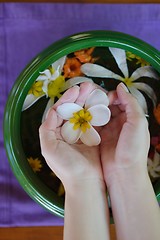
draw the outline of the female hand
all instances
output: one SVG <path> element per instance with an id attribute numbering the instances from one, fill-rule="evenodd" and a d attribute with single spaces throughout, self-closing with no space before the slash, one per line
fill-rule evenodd
<path id="1" fill-rule="evenodd" d="M 149 147 L 149 137 L 148 124 L 145 116 L 143 111 L 139 105 L 137 100 L 128 92 L 124 84 L 120 83 L 117 88 L 116 92 L 110 95 L 111 105 L 110 107 L 111 111 L 111 119 L 109 123 L 102 129 L 101 134 L 101 142 L 100 146 L 101 158 L 104 176 L 105 179 L 108 185 L 111 178 L 109 177 L 116 174 L 121 170 L 130 169 L 137 164 L 142 166 L 146 171 L 147 162 L 147 158 Z M 119 104 L 113 104 L 117 102 Z"/>
<path id="2" fill-rule="evenodd" d="M 99 146 L 95 146 L 91 147 L 87 146 L 82 143 L 78 143 L 70 145 L 63 141 L 60 131 L 63 120 L 59 118 L 56 112 L 57 107 L 62 104 L 69 102 L 69 103 L 74 102 L 82 106 L 83 106 L 87 96 L 97 87 L 93 84 L 89 83 L 84 83 L 79 86 L 81 87 L 76 86 L 66 91 L 62 97 L 55 104 L 48 114 L 45 122 L 41 126 L 39 130 L 40 136 L 41 151 L 48 165 L 55 173 L 66 187 L 77 181 L 96 180 L 103 180 L 100 159 Z"/>

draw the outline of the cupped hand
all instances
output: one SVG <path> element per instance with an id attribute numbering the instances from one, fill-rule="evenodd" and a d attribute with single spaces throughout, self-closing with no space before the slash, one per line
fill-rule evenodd
<path id="1" fill-rule="evenodd" d="M 78 86 L 73 87 L 64 93 L 64 94 L 55 104 L 50 110 L 44 123 L 41 125 L 39 130 L 40 138 L 41 151 L 48 165 L 56 175 L 57 175 L 64 185 L 66 187 L 70 185 L 75 181 L 90 180 L 103 180 L 100 159 L 99 146 L 94 146 L 92 147 L 85 145 L 81 142 L 76 143 L 71 145 L 63 141 L 61 134 L 61 127 L 64 121 L 57 115 L 56 110 L 59 105 L 69 102 L 69 103 L 74 102 L 82 106 L 83 106 L 87 97 L 96 87 L 96 85 L 89 83 L 82 83 L 79 88 Z"/>
<path id="2" fill-rule="evenodd" d="M 148 123 L 145 116 L 143 111 L 139 105 L 137 100 L 128 92 L 124 84 L 120 83 L 117 88 L 116 92 L 111 95 L 110 94 L 111 104 L 110 108 L 111 112 L 111 119 L 109 123 L 103 128 L 100 134 L 101 136 L 101 142 L 100 147 L 102 166 L 105 180 L 108 179 L 119 170 L 131 168 L 135 165 L 138 164 L 145 168 L 146 168 L 147 164 L 147 157 L 149 148 L 150 136 L 149 138 Z"/>

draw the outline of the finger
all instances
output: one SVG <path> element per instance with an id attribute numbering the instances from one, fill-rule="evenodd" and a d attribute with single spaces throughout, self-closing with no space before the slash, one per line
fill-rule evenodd
<path id="1" fill-rule="evenodd" d="M 51 109 L 49 112 L 47 117 L 45 121 L 40 127 L 39 130 L 40 143 L 41 147 L 42 155 L 46 157 L 46 154 L 48 154 L 50 149 L 53 149 L 54 143 L 55 141 L 56 143 L 56 133 L 55 133 L 57 126 L 57 115 L 54 109 Z"/>
<path id="2" fill-rule="evenodd" d="M 127 118 L 135 118 L 135 116 L 139 116 L 144 117 L 145 115 L 143 110 L 138 103 L 137 99 L 131 95 L 126 87 L 123 83 L 120 83 L 117 87 L 117 95 L 120 102 L 119 108 L 120 106 L 121 110 L 126 112 Z"/>
<path id="3" fill-rule="evenodd" d="M 57 116 L 56 112 L 53 108 L 51 109 L 50 109 L 47 115 L 46 119 L 42 124 L 40 127 L 40 132 L 44 130 L 44 129 L 48 131 L 55 131 L 57 127 Z"/>
<path id="4" fill-rule="evenodd" d="M 85 103 L 87 98 L 91 92 L 97 88 L 96 84 L 87 82 L 83 83 L 80 85 L 80 87 L 79 95 L 76 101 L 77 104 L 83 107 Z"/>
<path id="5" fill-rule="evenodd" d="M 64 103 L 72 103 L 76 101 L 79 95 L 80 88 L 77 86 L 75 86 L 71 88 L 66 91 L 58 101 L 54 104 L 53 109 L 54 109 L 56 110 L 58 106 Z"/>
<path id="6" fill-rule="evenodd" d="M 108 95 L 109 101 L 109 105 L 114 105 L 112 104 L 117 105 L 120 103 L 118 98 L 117 93 L 116 91 L 109 91 L 107 95 Z"/>

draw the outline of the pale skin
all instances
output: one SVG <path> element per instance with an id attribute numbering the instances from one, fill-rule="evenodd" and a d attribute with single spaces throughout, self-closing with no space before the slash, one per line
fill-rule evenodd
<path id="1" fill-rule="evenodd" d="M 92 92 L 97 86 L 90 83 L 84 83 L 79 87 L 73 87 L 67 91 L 48 113 L 46 120 L 40 127 L 40 140 L 42 153 L 47 163 L 60 179 L 64 185 L 66 193 L 65 202 L 65 213 L 64 240 L 98 240 L 110 240 L 109 229 L 109 221 L 108 208 L 106 196 L 106 185 L 109 192 L 116 229 L 117 235 L 117 240 L 158 240 L 160 235 L 160 215 L 159 208 L 147 171 L 147 157 L 149 146 L 149 135 L 147 121 L 142 110 L 139 106 L 137 100 L 130 95 L 126 90 L 123 84 L 118 85 L 116 92 L 110 93 L 110 106 L 112 117 L 109 123 L 105 126 L 98 129 L 101 136 L 101 143 L 99 146 L 89 147 L 80 142 L 70 145 L 64 142 L 60 134 L 60 130 L 62 121 L 56 114 L 56 108 L 61 104 L 67 102 L 75 102 L 83 106 L 88 94 Z"/>

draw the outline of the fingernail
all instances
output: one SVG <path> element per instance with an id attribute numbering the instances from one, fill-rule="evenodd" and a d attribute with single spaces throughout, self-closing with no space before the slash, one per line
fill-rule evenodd
<path id="1" fill-rule="evenodd" d="M 129 91 L 126 85 L 125 84 L 121 82 L 119 85 L 121 87 L 122 87 L 125 92 L 129 93 Z"/>

